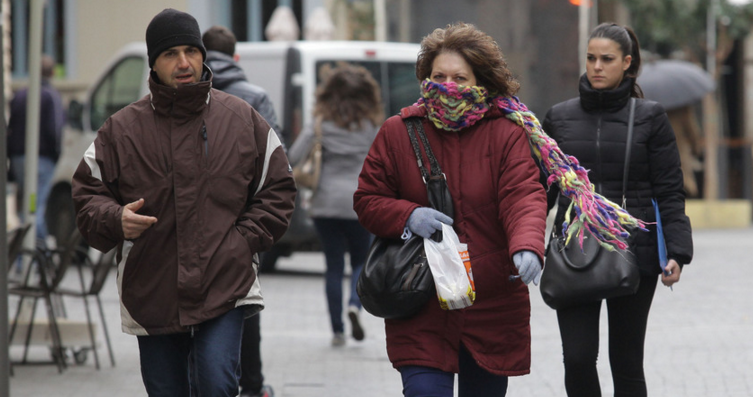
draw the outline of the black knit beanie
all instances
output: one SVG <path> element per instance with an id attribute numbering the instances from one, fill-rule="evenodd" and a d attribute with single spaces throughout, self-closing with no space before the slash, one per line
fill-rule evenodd
<path id="1" fill-rule="evenodd" d="M 202 52 L 203 60 L 206 60 L 206 51 L 202 41 L 201 35 L 198 23 L 194 17 L 189 14 L 173 9 L 168 8 L 156 15 L 149 24 L 146 31 L 146 41 L 150 68 L 154 66 L 155 61 L 162 52 L 172 47 L 182 45 L 188 45 L 196 47 Z"/>

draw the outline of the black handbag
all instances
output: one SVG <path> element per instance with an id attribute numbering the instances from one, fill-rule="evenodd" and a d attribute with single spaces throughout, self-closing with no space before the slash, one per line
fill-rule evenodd
<path id="1" fill-rule="evenodd" d="M 357 291 L 363 307 L 366 311 L 375 316 L 387 319 L 393 319 L 409 317 L 419 311 L 432 296 L 436 296 L 434 281 L 430 271 L 422 237 L 415 235 L 406 240 L 376 237 L 371 247 L 357 283 Z M 453 218 L 453 206 L 445 178 L 432 152 L 422 126 L 420 118 L 409 118 L 405 120 L 409 135 L 427 191 L 430 204 L 435 209 Z M 423 165 L 420 148 L 415 135 L 420 137 L 431 166 L 430 174 Z M 434 241 L 442 241 L 441 230 L 432 235 Z"/>
<path id="2" fill-rule="evenodd" d="M 582 251 L 577 238 L 573 237 L 567 245 L 563 236 L 552 236 L 546 255 L 544 268 L 540 284 L 540 289 L 544 302 L 553 309 L 561 309 L 569 306 L 632 294 L 637 291 L 640 281 L 640 276 L 634 253 L 627 250 L 621 251 L 617 249 L 610 251 L 600 245 L 596 238 L 586 233 L 584 237 Z M 629 115 L 626 154 L 623 176 L 623 208 L 624 208 L 630 157 L 634 118 L 635 99 L 631 98 Z"/>

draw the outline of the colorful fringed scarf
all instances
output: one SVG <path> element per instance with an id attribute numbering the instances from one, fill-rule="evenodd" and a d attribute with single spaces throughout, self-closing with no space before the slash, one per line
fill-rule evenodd
<path id="1" fill-rule="evenodd" d="M 427 79 L 421 85 L 423 97 L 417 102 L 417 106 L 425 106 L 428 111 L 428 117 L 438 128 L 453 131 L 472 125 L 483 117 L 489 107 L 480 105 L 481 101 L 485 104 L 491 103 L 501 109 L 505 116 L 525 130 L 530 144 L 543 172 L 547 177 L 547 186 L 556 182 L 562 194 L 571 199 L 562 233 L 567 236 L 567 241 L 576 235 L 581 246 L 585 231 L 589 232 L 608 250 L 628 248 L 625 242 L 629 235 L 627 229 L 637 229 L 646 230 L 644 222 L 632 216 L 624 209 L 594 191 L 587 174 L 587 170 L 583 168 L 575 157 L 564 154 L 553 139 L 546 134 L 535 115 L 516 97 L 486 97 L 486 90 L 482 87 L 463 87 L 453 83 L 436 84 Z M 571 210 L 575 211 L 575 217 L 570 221 Z M 455 109 L 447 109 L 451 104 L 457 104 Z"/>
<path id="2" fill-rule="evenodd" d="M 487 101 L 488 92 L 484 87 L 476 86 L 460 86 L 455 83 L 437 84 L 428 79 L 421 83 L 422 96 L 417 104 L 427 107 L 429 118 L 437 128 L 453 131 L 458 131 L 474 124 L 483 117 L 490 107 Z"/>

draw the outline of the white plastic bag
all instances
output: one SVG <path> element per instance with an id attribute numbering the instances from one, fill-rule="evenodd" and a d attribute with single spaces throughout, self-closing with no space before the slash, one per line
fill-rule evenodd
<path id="1" fill-rule="evenodd" d="M 467 245 L 460 243 L 457 235 L 450 225 L 442 224 L 443 241 L 438 243 L 430 239 L 424 239 L 424 247 L 435 284 L 440 305 L 445 310 L 461 309 L 472 305 L 475 299 L 475 291 L 472 282 L 472 274 L 469 259 L 464 265 L 464 258 L 468 260 Z"/>

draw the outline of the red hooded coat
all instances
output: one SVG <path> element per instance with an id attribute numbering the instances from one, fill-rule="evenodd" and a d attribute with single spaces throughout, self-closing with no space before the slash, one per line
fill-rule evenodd
<path id="1" fill-rule="evenodd" d="M 453 202 L 455 214 L 453 227 L 462 242 L 468 244 L 477 295 L 473 306 L 460 310 L 444 311 L 440 307 L 437 299 L 431 299 L 417 315 L 407 319 L 385 321 L 388 355 L 395 368 L 407 365 L 427 366 L 449 372 L 458 372 L 458 354 L 460 343 L 464 345 L 481 367 L 495 374 L 508 376 L 523 375 L 530 372 L 530 304 L 527 286 L 518 280 L 511 282 L 507 277 L 518 273 L 510 257 L 520 250 L 531 250 L 543 261 L 546 207 L 546 194 L 539 180 L 539 171 L 532 157 L 525 130 L 504 117 L 499 109 L 493 108 L 476 124 L 457 132 L 436 129 L 426 117 L 426 109 L 413 106 L 402 109 L 401 115 L 392 117 L 385 122 L 374 141 L 359 178 L 359 186 L 354 196 L 354 207 L 362 224 L 376 236 L 396 238 L 400 236 L 412 211 L 419 206 L 429 206 L 426 189 L 421 177 L 403 118 L 420 116 L 433 152 L 446 176 Z"/>

